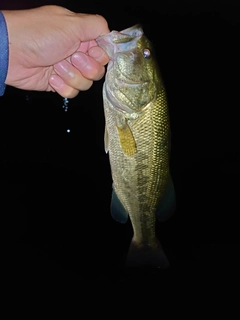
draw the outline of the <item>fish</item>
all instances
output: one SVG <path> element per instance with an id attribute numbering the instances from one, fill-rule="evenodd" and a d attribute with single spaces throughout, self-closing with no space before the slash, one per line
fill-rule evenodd
<path id="1" fill-rule="evenodd" d="M 169 260 L 164 251 L 156 231 L 156 221 L 164 221 L 170 218 L 176 210 L 176 201 L 175 190 L 170 170 L 170 160 L 171 138 L 170 121 L 168 101 L 165 87 L 154 48 L 152 43 L 145 34 L 140 23 L 120 31 L 113 30 L 108 34 L 100 36 L 96 39 L 97 44 L 107 53 L 109 57 L 102 89 L 103 105 L 105 122 L 104 145 L 106 153 L 108 153 L 112 180 L 112 189 L 110 209 L 113 219 L 121 223 L 125 223 L 130 219 L 133 232 L 132 239 L 126 256 L 125 267 L 159 268 L 164 269 L 169 267 Z"/>

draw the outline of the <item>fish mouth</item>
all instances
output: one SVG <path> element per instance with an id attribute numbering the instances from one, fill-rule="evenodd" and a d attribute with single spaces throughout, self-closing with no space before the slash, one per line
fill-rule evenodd
<path id="1" fill-rule="evenodd" d="M 107 34 L 97 38 L 96 41 L 101 48 L 107 53 L 110 58 L 107 69 L 108 71 L 106 75 L 109 79 L 105 79 L 105 91 L 107 99 L 111 102 L 113 108 L 131 116 L 131 115 L 140 113 L 147 103 L 140 106 L 134 103 L 135 97 L 131 98 L 124 88 L 129 87 L 130 91 L 132 89 L 140 94 L 141 88 L 142 86 L 146 92 L 149 84 L 149 79 L 143 76 L 140 69 L 139 71 L 141 76 L 131 78 L 130 73 L 132 75 L 131 69 L 135 75 L 137 74 L 135 66 L 132 66 L 130 71 L 124 70 L 122 69 L 121 64 L 125 64 L 128 59 L 132 60 L 134 60 L 134 50 L 137 46 L 137 43 L 144 33 L 141 24 L 137 24 L 119 32 L 114 30 Z"/>
<path id="2" fill-rule="evenodd" d="M 114 30 L 109 33 L 105 35 L 99 36 L 96 40 L 97 44 L 107 53 L 111 60 L 112 59 L 113 59 L 116 53 L 119 52 L 128 51 L 132 49 L 135 45 L 138 40 L 143 34 L 143 30 L 141 24 L 137 24 L 133 26 L 123 30 L 121 32 Z"/>

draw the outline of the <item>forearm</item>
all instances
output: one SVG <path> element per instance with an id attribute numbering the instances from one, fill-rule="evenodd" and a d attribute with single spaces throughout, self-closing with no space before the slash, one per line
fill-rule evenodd
<path id="1" fill-rule="evenodd" d="M 7 77 L 8 64 L 9 50 L 8 39 L 8 35 L 7 28 L 4 16 L 3 15 L 1 11 L 0 13 L 0 96 L 2 96 L 4 94 L 6 85 L 5 86 L 6 75 Z"/>

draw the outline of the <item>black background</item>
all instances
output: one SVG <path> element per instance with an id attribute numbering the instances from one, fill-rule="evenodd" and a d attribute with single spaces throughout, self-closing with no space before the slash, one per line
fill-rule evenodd
<path id="1" fill-rule="evenodd" d="M 176 190 L 177 208 L 175 215 L 169 220 L 157 225 L 158 235 L 170 262 L 170 267 L 167 271 L 159 270 L 150 272 L 153 283 L 177 270 L 191 272 L 200 271 L 225 274 L 237 270 L 239 238 L 238 216 L 240 212 L 239 205 L 240 154 L 239 145 L 239 59 L 240 5 L 231 1 L 181 1 L 165 0 L 160 2 L 148 1 L 142 5 L 135 1 L 112 5 L 92 1 L 88 5 L 76 2 L 72 5 L 67 1 L 33 1 L 22 4 L 13 1 L 1 3 L 1 9 L 15 9 L 28 8 L 44 4 L 60 4 L 73 11 L 102 14 L 108 21 L 110 30 L 120 30 L 141 22 L 146 34 L 154 44 L 168 95 L 171 121 L 172 139 L 171 169 Z M 58 282 L 69 279 L 74 281 L 93 280 L 101 284 L 130 282 L 137 272 L 130 275 L 123 268 L 125 256 L 132 234 L 130 222 L 125 225 L 118 224 L 110 217 L 111 178 L 110 167 L 103 143 L 104 121 L 102 99 L 103 79 L 97 82 L 87 91 L 70 100 L 68 112 L 63 111 L 63 99 L 55 93 L 27 92 L 8 87 L 0 100 L 0 146 L 1 150 L 0 173 L 2 227 L 4 234 L 4 255 L 7 268 L 16 279 L 32 279 L 40 282 L 45 279 Z"/>

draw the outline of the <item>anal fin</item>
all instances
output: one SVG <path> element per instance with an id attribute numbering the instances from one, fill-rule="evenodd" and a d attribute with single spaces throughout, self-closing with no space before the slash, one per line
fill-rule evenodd
<path id="1" fill-rule="evenodd" d="M 118 198 L 114 190 L 112 191 L 111 208 L 111 214 L 114 220 L 121 223 L 126 223 L 128 219 L 128 214 L 124 208 L 122 204 Z"/>
<path id="2" fill-rule="evenodd" d="M 170 178 L 165 189 L 165 191 L 158 204 L 158 206 L 157 213 L 156 213 L 158 221 L 162 222 L 168 219 L 172 216 L 176 209 L 176 203 L 175 190 L 171 176 Z"/>

